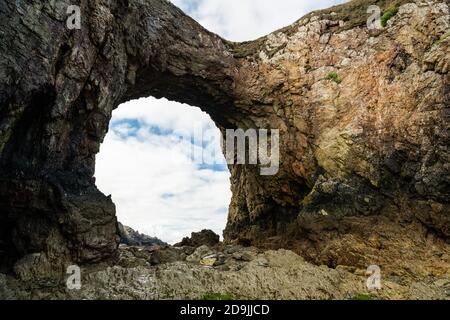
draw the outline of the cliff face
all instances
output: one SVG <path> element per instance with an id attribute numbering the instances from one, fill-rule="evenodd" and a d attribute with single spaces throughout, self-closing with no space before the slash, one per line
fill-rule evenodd
<path id="1" fill-rule="evenodd" d="M 419 257 L 429 232 L 448 239 L 450 235 L 449 186 L 449 123 L 450 89 L 449 76 L 450 60 L 448 3 L 436 2 L 430 5 L 415 3 L 397 3 L 399 9 L 383 31 L 371 31 L 350 16 L 365 10 L 367 3 L 353 1 L 346 5 L 311 14 L 290 26 L 252 43 L 238 45 L 235 50 L 240 64 L 235 80 L 235 105 L 246 114 L 238 126 L 280 128 L 282 140 L 281 145 L 282 161 L 280 173 L 274 177 L 259 177 L 251 167 L 232 167 L 234 192 L 226 234 L 227 239 L 246 238 L 267 246 L 291 246 L 318 263 L 333 265 L 381 263 L 401 257 L 405 248 L 414 247 Z"/>
<path id="2" fill-rule="evenodd" d="M 449 111 L 449 3 L 438 1 L 426 6 L 412 1 L 396 1 L 399 9 L 383 31 L 370 31 L 365 26 L 367 2 L 357 0 L 344 5 L 308 15 L 289 27 L 250 43 L 230 43 L 207 31 L 165 0 L 121 1 L 81 0 L 82 22 L 80 31 L 66 29 L 68 1 L 44 3 L 37 1 L 0 3 L 1 44 L 0 52 L 0 249 L 3 258 L 13 261 L 28 254 L 42 252 L 44 263 L 91 262 L 110 257 L 116 252 L 118 240 L 114 205 L 110 199 L 99 192 L 93 179 L 95 156 L 106 133 L 112 110 L 124 101 L 145 96 L 162 97 L 199 106 L 208 113 L 220 128 L 271 128 L 280 130 L 281 171 L 275 176 L 261 176 L 256 166 L 231 166 L 233 196 L 225 236 L 227 241 L 251 242 L 267 246 L 291 246 L 317 262 L 331 264 L 364 264 L 392 243 L 423 246 L 426 236 L 434 245 L 445 246 L 444 240 L 450 238 L 448 121 Z M 385 9 L 390 1 L 372 1 Z"/>

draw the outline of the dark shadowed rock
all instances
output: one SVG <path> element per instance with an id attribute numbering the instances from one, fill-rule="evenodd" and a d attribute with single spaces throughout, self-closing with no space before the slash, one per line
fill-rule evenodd
<path id="1" fill-rule="evenodd" d="M 138 232 L 127 226 L 125 226 L 118 222 L 118 227 L 120 239 L 120 243 L 130 246 L 167 246 L 168 244 L 155 237 L 151 237 L 147 235 Z"/>
<path id="2" fill-rule="evenodd" d="M 175 244 L 176 247 L 186 247 L 184 246 L 193 247 L 199 247 L 203 245 L 210 246 L 214 246 L 220 243 L 220 236 L 210 230 L 203 230 L 200 232 L 193 232 L 192 231 L 190 239 L 189 237 L 182 238 L 184 239 L 179 243 Z"/>

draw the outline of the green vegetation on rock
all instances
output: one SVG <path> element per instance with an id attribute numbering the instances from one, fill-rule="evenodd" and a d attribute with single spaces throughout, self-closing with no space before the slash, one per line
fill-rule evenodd
<path id="1" fill-rule="evenodd" d="M 381 23 L 382 27 L 386 27 L 387 23 L 392 17 L 396 15 L 398 11 L 398 7 L 395 5 L 391 5 L 386 9 L 381 17 Z"/>
<path id="2" fill-rule="evenodd" d="M 441 44 L 443 42 L 450 37 L 450 32 L 448 32 L 446 33 L 440 37 L 440 39 L 433 43 L 433 46 L 437 46 Z"/>
<path id="3" fill-rule="evenodd" d="M 330 28 L 336 31 L 348 30 L 360 26 L 365 26 L 367 22 L 367 0 L 353 0 L 348 2 L 325 9 L 314 11 L 297 20 L 297 23 L 301 21 L 308 21 L 313 17 L 318 17 L 319 20 L 325 19 L 335 21 L 343 21 L 344 25 L 337 25 Z M 253 41 L 249 41 L 240 43 L 229 41 L 224 42 L 235 58 L 245 58 L 256 55 L 262 50 L 264 50 L 264 45 L 267 39 L 267 35 Z M 404 4 L 412 1 L 408 0 L 374 0 L 371 4 L 379 6 L 385 14 L 391 13 L 390 9 L 394 9 L 395 13 L 391 16 L 385 15 L 386 22 L 397 13 L 399 7 Z M 298 30 L 298 25 L 294 24 L 280 29 L 274 32 L 276 34 L 281 32 L 289 36 L 295 34 Z M 269 57 L 275 52 L 268 52 Z"/>
<path id="4" fill-rule="evenodd" d="M 352 299 L 354 300 L 359 300 L 364 301 L 373 300 L 373 297 L 371 295 L 367 294 L 359 294 Z"/>
<path id="5" fill-rule="evenodd" d="M 339 84 L 343 81 L 342 80 L 337 73 L 337 72 L 334 71 L 329 73 L 328 74 L 326 78 L 328 80 L 334 81 L 335 83 Z"/>

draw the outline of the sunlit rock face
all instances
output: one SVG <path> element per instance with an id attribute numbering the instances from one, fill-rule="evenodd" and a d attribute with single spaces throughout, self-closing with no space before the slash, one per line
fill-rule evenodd
<path id="1" fill-rule="evenodd" d="M 353 1 L 346 5 L 311 14 L 288 27 L 250 44 L 237 45 L 233 52 L 240 57 L 240 66 L 235 78 L 235 104 L 239 110 L 246 110 L 241 126 L 277 128 L 281 130 L 281 166 L 279 174 L 273 177 L 258 177 L 250 167 L 232 167 L 234 192 L 226 234 L 227 239 L 247 239 L 269 247 L 290 245 L 314 261 L 331 265 L 380 263 L 398 258 L 399 240 L 406 247 L 421 248 L 428 231 L 447 240 L 450 235 L 448 141 L 450 53 L 448 35 L 449 28 L 449 4 L 439 2 L 429 5 L 405 2 L 383 30 L 368 30 L 365 20 L 356 21 L 350 16 L 367 9 L 361 2 Z"/>
<path id="2" fill-rule="evenodd" d="M 447 250 L 445 242 L 450 237 L 448 128 L 449 104 L 449 6 L 440 0 L 428 5 L 413 1 L 397 1 L 398 11 L 383 30 L 370 30 L 366 27 L 367 3 L 359 0 L 308 15 L 289 27 L 252 42 L 231 43 L 207 31 L 166 1 L 119 1 L 111 3 L 80 1 L 83 19 L 81 30 L 67 30 L 65 21 L 68 1 L 49 2 L 1 3 L 0 24 L 4 32 L 0 49 L 0 246 L 3 258 L 12 261 L 32 253 L 42 253 L 40 260 L 46 263 L 93 262 L 112 257 L 116 252 L 118 242 L 114 203 L 96 189 L 93 177 L 95 156 L 106 133 L 112 110 L 124 101 L 145 96 L 162 97 L 198 106 L 209 114 L 220 129 L 280 129 L 280 169 L 275 176 L 261 176 L 259 167 L 250 165 L 230 165 L 233 196 L 225 236 L 226 241 L 256 244 L 271 247 L 291 247 L 317 263 L 354 265 L 398 259 L 399 246 L 418 248 L 414 254 L 405 251 L 401 259 L 412 259 L 430 245 Z M 384 9 L 389 1 L 374 1 Z"/>

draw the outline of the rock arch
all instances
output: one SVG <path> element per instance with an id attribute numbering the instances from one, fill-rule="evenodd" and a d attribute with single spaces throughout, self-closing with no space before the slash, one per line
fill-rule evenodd
<path id="1" fill-rule="evenodd" d="M 219 128 L 278 128 L 281 132 L 281 167 L 278 176 L 262 177 L 255 166 L 231 166 L 233 195 L 225 237 L 229 240 L 271 246 L 293 246 L 314 261 L 335 264 L 341 259 L 328 249 L 353 250 L 344 240 L 357 239 L 365 250 L 374 250 L 366 234 L 397 233 L 406 225 L 421 224 L 441 238 L 448 239 L 450 232 L 447 124 L 449 100 L 449 39 L 436 42 L 449 27 L 448 4 L 436 1 L 434 6 L 423 7 L 413 2 L 402 6 L 388 29 L 370 32 L 365 26 L 365 3 L 359 0 L 308 15 L 289 27 L 252 42 L 231 43 L 207 31 L 168 2 L 161 0 L 134 1 L 81 0 L 82 23 L 80 30 L 68 30 L 65 25 L 67 1 L 47 2 L 31 1 L 3 2 L 0 6 L 0 24 L 2 31 L 0 54 L 0 246 L 3 258 L 12 261 L 30 253 L 43 252 L 49 261 L 94 262 L 113 256 L 117 248 L 115 208 L 111 200 L 97 190 L 93 177 L 95 156 L 106 133 L 112 110 L 122 102 L 144 96 L 162 97 L 198 106 L 209 113 Z M 364 260 L 364 253 L 358 252 L 344 257 L 358 257 L 356 263 Z M 373 1 L 385 8 L 389 1 Z M 340 79 L 326 78 L 334 71 Z M 409 1 L 395 1 L 398 6 Z"/>

